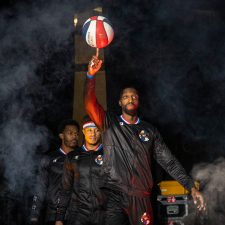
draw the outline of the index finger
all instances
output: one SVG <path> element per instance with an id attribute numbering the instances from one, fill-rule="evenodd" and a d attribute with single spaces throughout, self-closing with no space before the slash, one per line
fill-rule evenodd
<path id="1" fill-rule="evenodd" d="M 99 48 L 96 48 L 96 56 L 98 59 L 99 53 Z"/>

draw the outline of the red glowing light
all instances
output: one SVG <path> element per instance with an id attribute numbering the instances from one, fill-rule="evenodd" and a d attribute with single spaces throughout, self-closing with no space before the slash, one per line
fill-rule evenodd
<path id="1" fill-rule="evenodd" d="M 174 196 L 168 196 L 167 198 L 167 202 L 170 203 L 175 203 L 176 201 L 176 197 Z"/>

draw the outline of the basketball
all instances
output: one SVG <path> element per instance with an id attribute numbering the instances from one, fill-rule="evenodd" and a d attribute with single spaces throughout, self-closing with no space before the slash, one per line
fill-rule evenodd
<path id="1" fill-rule="evenodd" d="M 112 41 L 114 36 L 114 32 L 111 24 L 109 20 L 106 18 L 102 16 L 92 16 L 94 17 L 90 17 L 88 20 L 87 19 L 83 25 L 82 30 L 82 35 L 86 41 L 88 45 L 89 45 L 92 47 L 99 48 L 103 48 L 109 45 Z"/>

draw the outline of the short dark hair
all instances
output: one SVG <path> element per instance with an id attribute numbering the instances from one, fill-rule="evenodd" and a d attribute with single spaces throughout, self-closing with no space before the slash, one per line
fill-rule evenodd
<path id="1" fill-rule="evenodd" d="M 119 98 L 121 98 L 125 89 L 134 89 L 139 96 L 139 91 L 137 90 L 138 89 L 132 86 L 126 86 L 122 88 L 120 92 Z"/>
<path id="2" fill-rule="evenodd" d="M 67 125 L 72 125 L 76 127 L 77 127 L 79 133 L 80 128 L 79 123 L 76 121 L 72 119 L 67 119 L 65 120 L 64 120 L 59 124 L 58 129 L 58 134 L 62 133 Z"/>
<path id="3" fill-rule="evenodd" d="M 93 122 L 93 121 L 90 117 L 89 115 L 85 115 L 82 120 L 82 127 L 85 123 L 89 122 Z"/>

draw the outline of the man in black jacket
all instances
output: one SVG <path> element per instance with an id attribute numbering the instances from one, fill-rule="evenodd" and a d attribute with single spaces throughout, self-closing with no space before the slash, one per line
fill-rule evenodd
<path id="1" fill-rule="evenodd" d="M 45 211 L 44 220 L 46 225 L 50 225 L 55 224 L 56 209 L 58 201 L 58 197 L 61 181 L 63 170 L 63 166 L 66 155 L 77 147 L 78 143 L 79 125 L 76 121 L 72 120 L 64 120 L 60 125 L 58 130 L 59 136 L 61 140 L 61 146 L 58 150 L 49 153 L 44 156 L 41 161 L 37 180 L 36 193 L 33 198 L 33 202 L 32 206 L 30 222 L 34 224 L 40 222 L 40 215 L 42 210 L 45 204 Z"/>
<path id="2" fill-rule="evenodd" d="M 158 131 L 150 124 L 142 120 L 138 117 L 137 112 L 139 105 L 139 95 L 136 89 L 132 87 L 128 87 L 123 89 L 120 95 L 119 104 L 123 113 L 119 116 L 105 111 L 97 101 L 95 93 L 95 74 L 101 67 L 102 61 L 95 55 L 89 64 L 85 87 L 85 105 L 86 111 L 102 132 L 104 151 L 104 161 L 102 169 L 105 177 L 104 187 L 107 192 L 107 203 L 105 221 L 105 225 L 125 225 L 128 221 L 132 225 L 153 225 L 153 218 L 151 204 L 151 192 L 153 184 L 151 169 L 152 157 L 175 179 L 181 183 L 184 187 L 190 191 L 195 203 L 199 201 L 198 208 L 201 210 L 205 208 L 204 200 L 201 194 L 196 188 L 192 179 L 188 176 L 183 168 L 167 147 Z"/>
<path id="3" fill-rule="evenodd" d="M 68 225 L 101 225 L 102 221 L 104 198 L 100 190 L 101 178 L 99 175 L 100 170 L 103 163 L 103 151 L 101 142 L 101 137 L 100 130 L 96 126 L 90 119 L 88 116 L 84 120 L 83 125 L 84 143 L 79 152 L 72 152 L 68 154 L 65 161 L 64 166 L 62 181 L 62 187 L 59 198 L 59 203 L 57 208 L 56 225 L 63 225 L 67 208 L 70 204 L 69 211 Z"/>

